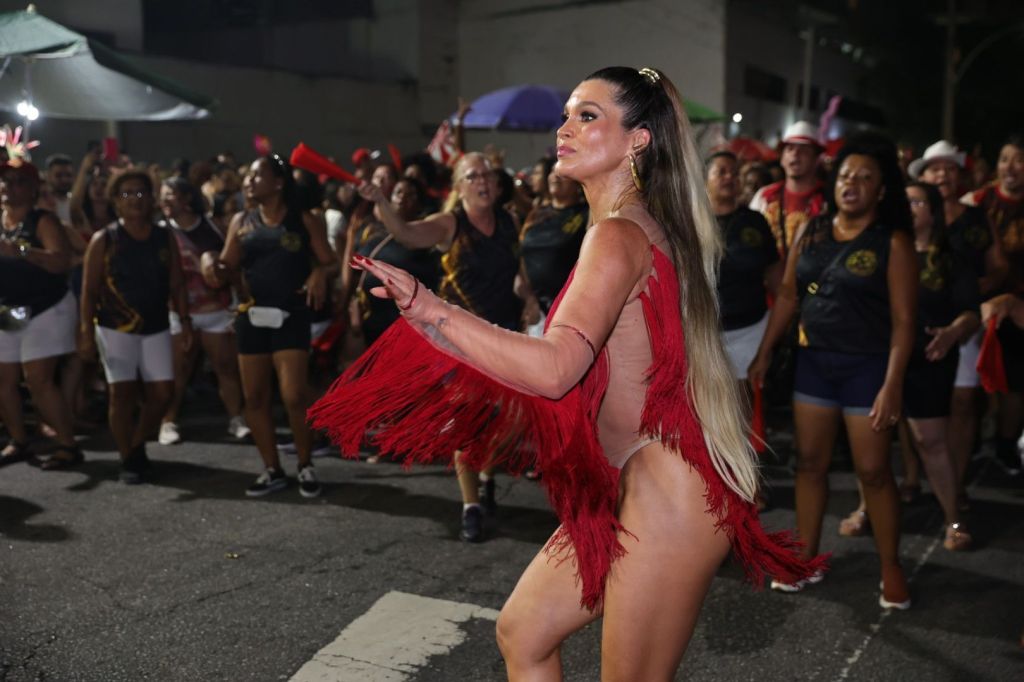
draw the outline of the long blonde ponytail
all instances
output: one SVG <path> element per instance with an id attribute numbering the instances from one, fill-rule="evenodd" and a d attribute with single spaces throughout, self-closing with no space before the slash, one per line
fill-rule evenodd
<path id="1" fill-rule="evenodd" d="M 688 366 L 687 387 L 714 466 L 726 485 L 746 500 L 753 501 L 759 482 L 756 454 L 750 444 L 749 429 L 741 395 L 722 344 L 720 320 L 716 292 L 718 265 L 723 249 L 719 231 L 703 184 L 704 170 L 678 91 L 662 72 L 645 68 L 643 72 L 627 67 L 611 67 L 592 74 L 588 79 L 601 79 L 618 87 L 617 102 L 624 108 L 623 125 L 628 129 L 643 127 L 651 131 L 652 141 L 636 160 L 648 211 L 666 230 L 680 285 L 681 318 L 684 325 Z"/>

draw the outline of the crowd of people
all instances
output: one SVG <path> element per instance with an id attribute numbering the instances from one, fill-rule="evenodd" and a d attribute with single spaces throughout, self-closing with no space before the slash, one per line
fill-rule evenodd
<path id="1" fill-rule="evenodd" d="M 818 556 L 833 448 L 841 431 L 849 440 L 861 502 L 839 526 L 842 536 L 873 532 L 881 568 L 883 607 L 908 609 L 911 597 L 899 562 L 900 506 L 918 499 L 923 471 L 945 517 L 943 546 L 952 552 L 971 548 L 967 466 L 980 446 L 983 421 L 994 420 L 995 457 L 1010 476 L 1020 475 L 1024 379 L 1024 138 L 1011 136 L 1000 149 L 993 179 L 968 173 L 968 157 L 949 141 L 938 141 L 912 160 L 880 133 L 856 133 L 830 158 L 814 125 L 797 121 L 782 136 L 777 167 L 747 162 L 726 149 L 711 150 L 700 167 L 695 152 L 673 156 L 693 136 L 674 133 L 669 109 L 629 124 L 630 116 L 675 102 L 666 78 L 650 69 L 633 73 L 605 70 L 582 82 L 568 104 L 556 154 L 517 174 L 496 153 L 460 152 L 450 165 L 421 152 L 399 160 L 360 149 L 351 157 L 359 185 L 319 177 L 270 152 L 243 166 L 228 152 L 203 162 L 141 167 L 91 151 L 79 162 L 55 153 L 39 168 L 25 158 L 7 158 L 0 167 L 0 417 L 7 435 L 0 466 L 28 460 L 46 471 L 73 469 L 85 460 L 75 438 L 86 424 L 90 394 L 102 389 L 125 484 L 141 483 L 151 473 L 147 444 L 173 445 L 189 435 L 179 420 L 183 399 L 203 356 L 216 379 L 230 437 L 254 442 L 264 469 L 244 494 L 263 496 L 288 487 L 272 410 L 275 382 L 292 436 L 300 494 L 313 498 L 322 492 L 311 457 L 323 440 L 306 419 L 316 394 L 352 363 L 365 363 L 349 380 L 358 388 L 378 369 L 366 364 L 367 348 L 396 343 L 398 319 L 503 386 L 559 401 L 601 369 L 608 399 L 600 405 L 601 449 L 614 469 L 643 489 L 649 479 L 674 480 L 704 504 L 700 487 L 720 478 L 738 501 L 768 505 L 746 460 L 751 401 L 765 389 L 793 406 L 797 532 L 808 571 L 773 576 L 772 588 L 795 593 L 825 578 Z M 651 454 L 665 437 L 644 409 L 662 370 L 652 317 L 659 303 L 649 287 L 676 268 L 687 345 L 678 384 L 707 433 L 708 468 L 692 476 Z M 557 633 L 524 630 L 529 610 L 562 602 L 563 572 L 541 561 L 529 569 L 498 629 L 510 668 L 549 664 L 541 650 L 591 618 L 563 603 Z M 461 538 L 479 543 L 496 509 L 494 471 L 500 460 L 431 433 L 422 437 L 449 450 L 433 454 L 454 460 L 462 501 Z M 1006 391 L 984 398 L 978 358 L 987 329 L 1001 343 Z M 622 525 L 671 539 L 675 532 L 628 495 L 620 501 Z M 357 441 L 363 450 L 393 453 L 401 439 L 385 437 L 395 417 L 375 415 Z M 701 596 L 725 550 L 708 524 L 702 587 L 678 586 Z M 522 468 L 555 488 L 566 483 L 538 451 Z M 476 410 L 482 429 L 514 412 L 505 399 Z M 44 458 L 24 419 L 27 395 L 51 454 Z M 621 587 L 605 596 L 605 608 L 648 597 Z M 904 477 L 897 485 L 889 455 L 893 438 L 900 438 Z M 459 381 L 453 369 L 428 388 L 446 396 Z M 622 158 L 600 157 L 613 125 Z M 681 516 L 708 519 L 698 510 L 664 501 Z M 686 632 L 697 615 L 691 608 L 684 622 L 664 624 Z"/>

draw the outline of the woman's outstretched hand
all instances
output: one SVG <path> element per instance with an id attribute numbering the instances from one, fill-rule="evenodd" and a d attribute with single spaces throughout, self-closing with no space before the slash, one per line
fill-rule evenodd
<path id="1" fill-rule="evenodd" d="M 384 285 L 370 289 L 371 294 L 380 298 L 389 298 L 394 300 L 402 315 L 411 320 L 430 322 L 430 311 L 442 302 L 435 295 L 408 272 L 378 260 L 373 260 L 357 254 L 351 258 L 350 266 L 358 270 L 364 270 L 381 281 Z"/>

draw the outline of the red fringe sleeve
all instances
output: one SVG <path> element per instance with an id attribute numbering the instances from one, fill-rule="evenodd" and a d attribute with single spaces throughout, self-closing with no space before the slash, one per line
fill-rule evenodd
<path id="1" fill-rule="evenodd" d="M 622 528 L 615 515 L 618 496 L 618 470 L 609 465 L 596 436 L 597 411 L 608 381 L 608 359 L 602 352 L 581 382 L 558 401 L 525 394 L 498 382 L 433 345 L 404 319 L 398 320 L 347 370 L 308 412 L 313 428 L 325 430 L 346 457 L 356 457 L 364 441 L 379 448 L 382 454 L 403 459 L 404 465 L 450 460 L 455 450 L 460 450 L 468 467 L 480 469 L 492 463 L 501 464 L 515 474 L 536 462 L 544 473 L 543 484 L 562 526 L 545 549 L 558 560 L 573 559 L 582 588 L 581 604 L 592 609 L 599 606 L 611 562 L 625 552 L 617 537 Z"/>
<path id="2" fill-rule="evenodd" d="M 827 556 L 806 560 L 799 556 L 800 543 L 787 531 L 768 533 L 761 527 L 755 505 L 744 500 L 727 486 L 713 466 L 703 431 L 695 414 L 685 379 L 688 368 L 680 314 L 678 281 L 672 261 L 658 249 L 652 248 L 655 277 L 650 280 L 647 290 L 641 297 L 652 346 L 653 362 L 648 374 L 650 382 L 641 420 L 641 434 L 659 439 L 667 447 L 677 451 L 703 478 L 706 488 L 707 509 L 718 521 L 718 526 L 729 534 L 734 555 L 742 565 L 750 582 L 756 587 L 762 587 L 766 575 L 790 583 L 805 578 L 826 566 Z"/>

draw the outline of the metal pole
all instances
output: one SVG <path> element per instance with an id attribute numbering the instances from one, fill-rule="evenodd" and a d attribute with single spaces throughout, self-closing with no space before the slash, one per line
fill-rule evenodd
<path id="1" fill-rule="evenodd" d="M 799 111 L 799 120 L 806 120 L 809 109 L 813 56 L 815 37 L 815 27 L 812 22 L 806 29 L 806 41 L 804 58 L 802 102 Z"/>
<path id="2" fill-rule="evenodd" d="M 947 0 L 947 15 L 948 13 L 946 40 L 946 63 L 944 83 L 943 102 L 942 137 L 947 140 L 953 141 L 953 134 L 955 110 L 955 85 L 956 77 L 954 60 L 955 52 L 955 35 L 957 19 L 956 14 L 956 0 Z"/>

